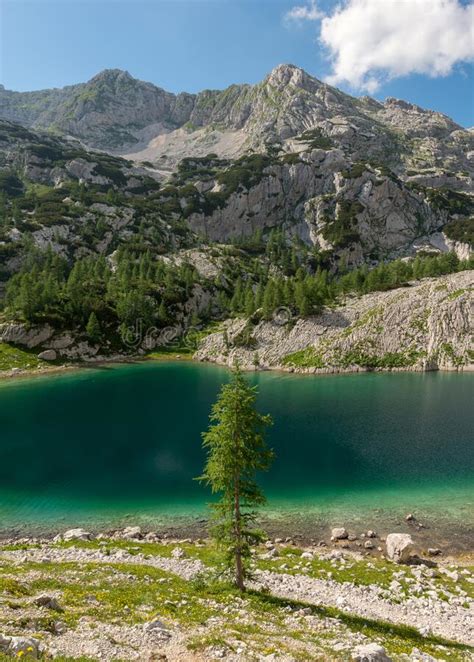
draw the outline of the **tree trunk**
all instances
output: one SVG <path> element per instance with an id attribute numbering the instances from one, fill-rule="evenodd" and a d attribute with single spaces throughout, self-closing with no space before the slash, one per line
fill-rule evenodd
<path id="1" fill-rule="evenodd" d="M 234 485 L 234 499 L 235 521 L 235 551 L 236 573 L 236 584 L 240 591 L 245 591 L 242 557 L 242 536 L 241 525 L 240 502 L 239 480 L 237 476 Z"/>

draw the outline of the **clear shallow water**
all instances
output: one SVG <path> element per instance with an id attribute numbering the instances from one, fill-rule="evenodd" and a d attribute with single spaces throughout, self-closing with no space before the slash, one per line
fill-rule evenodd
<path id="1" fill-rule="evenodd" d="M 124 519 L 152 520 L 168 516 L 202 516 L 210 495 L 192 479 L 201 472 L 204 460 L 199 433 L 206 428 L 210 407 L 229 372 L 216 366 L 172 362 L 92 369 L 69 374 L 5 383 L 0 386 L 0 529 L 21 526 L 60 526 L 93 520 L 103 525 Z M 364 518 L 369 513 L 421 511 L 445 518 L 472 521 L 474 496 L 473 403 L 474 374 L 433 373 L 363 374 L 313 377 L 276 373 L 261 373 L 248 377 L 260 387 L 259 408 L 273 415 L 275 422 L 268 439 L 278 455 L 270 474 L 261 478 L 269 498 L 269 516 L 284 512 L 292 516 Z"/>

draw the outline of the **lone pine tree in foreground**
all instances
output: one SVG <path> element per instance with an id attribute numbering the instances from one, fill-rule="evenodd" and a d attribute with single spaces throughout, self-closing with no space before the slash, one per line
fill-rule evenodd
<path id="1" fill-rule="evenodd" d="M 255 481 L 256 472 L 268 470 L 273 458 L 273 451 L 266 446 L 264 435 L 265 429 L 273 423 L 270 415 L 261 415 L 255 408 L 257 389 L 250 386 L 237 366 L 233 371 L 231 382 L 223 386 L 217 401 L 213 406 L 210 418 L 211 423 L 207 431 L 203 433 L 203 446 L 207 452 L 207 459 L 203 475 L 197 479 L 210 486 L 212 492 L 221 494 L 220 501 L 211 505 L 213 512 L 212 533 L 218 544 L 226 549 L 226 558 L 229 568 L 235 570 L 235 582 L 240 590 L 245 590 L 245 579 L 249 573 L 248 566 L 251 546 L 262 539 L 262 532 L 255 528 L 257 515 L 256 508 L 267 500 Z"/>

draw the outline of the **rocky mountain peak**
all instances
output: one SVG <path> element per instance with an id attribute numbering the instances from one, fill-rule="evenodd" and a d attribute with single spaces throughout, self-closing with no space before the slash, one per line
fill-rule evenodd
<path id="1" fill-rule="evenodd" d="M 313 89 L 323 84 L 320 81 L 310 75 L 302 69 L 292 64 L 280 64 L 275 67 L 266 78 L 264 82 L 269 85 L 280 88 L 285 87 L 290 85 L 296 87 L 306 89 Z"/>
<path id="2" fill-rule="evenodd" d="M 115 68 L 105 69 L 101 71 L 97 74 L 91 78 L 89 82 L 103 81 L 103 80 L 107 81 L 116 80 L 117 78 L 121 78 L 134 79 L 128 71 Z"/>
<path id="3" fill-rule="evenodd" d="M 149 83 L 145 83 L 135 78 L 127 71 L 119 69 L 105 69 L 97 74 L 86 83 L 86 86 L 90 88 L 95 88 L 108 89 L 112 92 L 124 88 L 131 89 L 139 86 L 156 87 Z"/>

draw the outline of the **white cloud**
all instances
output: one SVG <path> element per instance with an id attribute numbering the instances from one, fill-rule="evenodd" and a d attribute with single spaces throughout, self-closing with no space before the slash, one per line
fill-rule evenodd
<path id="1" fill-rule="evenodd" d="M 435 77 L 448 75 L 456 64 L 474 59 L 474 4 L 464 5 L 458 0 L 346 0 L 344 4 L 337 6 L 332 14 L 324 16 L 321 22 L 320 41 L 326 47 L 332 66 L 332 72 L 327 81 L 333 84 L 348 83 L 353 87 L 374 93 L 384 80 L 419 73 Z M 299 20 L 306 19 L 301 7 L 295 7 L 289 13 L 298 11 Z M 308 5 L 306 9 L 310 14 L 314 5 Z"/>
<path id="2" fill-rule="evenodd" d="M 326 15 L 318 9 L 316 1 L 312 0 L 309 4 L 300 6 L 295 6 L 285 14 L 284 19 L 286 23 L 297 22 L 301 22 L 306 20 L 311 21 L 316 21 L 321 19 Z"/>

